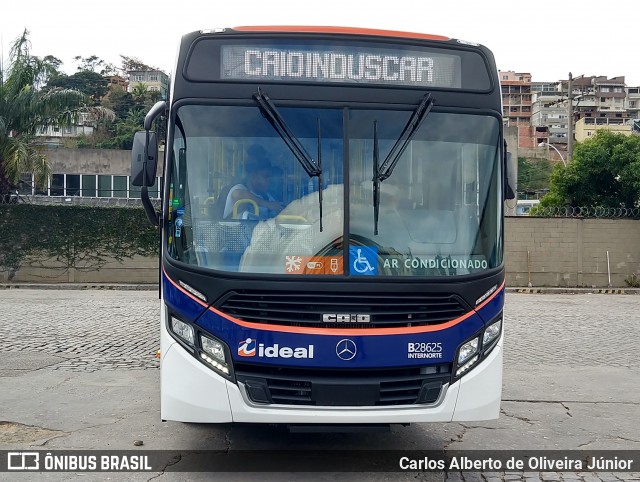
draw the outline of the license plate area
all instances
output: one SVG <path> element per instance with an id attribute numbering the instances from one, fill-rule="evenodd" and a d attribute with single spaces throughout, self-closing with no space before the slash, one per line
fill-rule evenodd
<path id="1" fill-rule="evenodd" d="M 317 406 L 374 406 L 380 399 L 380 384 L 362 384 L 350 385 L 314 383 L 312 384 L 311 397 Z"/>

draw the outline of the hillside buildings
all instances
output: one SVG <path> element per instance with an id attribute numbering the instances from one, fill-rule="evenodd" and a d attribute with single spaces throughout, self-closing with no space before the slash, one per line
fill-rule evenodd
<path id="1" fill-rule="evenodd" d="M 518 130 L 518 148 L 523 149 L 537 158 L 536 149 L 544 148 L 544 154 L 552 152 L 551 158 L 559 160 L 555 150 L 549 151 L 547 144 L 550 144 L 561 152 L 566 152 L 569 132 L 569 122 L 572 122 L 574 139 L 579 142 L 589 138 L 599 129 L 607 129 L 625 134 L 640 133 L 640 87 L 631 87 L 626 85 L 624 76 L 613 77 L 601 76 L 581 76 L 572 80 L 572 115 L 568 114 L 569 104 L 568 80 L 561 80 L 554 82 L 533 82 L 531 73 L 519 73 L 512 71 L 500 71 L 501 86 L 503 99 L 503 121 L 506 126 L 515 126 Z"/>

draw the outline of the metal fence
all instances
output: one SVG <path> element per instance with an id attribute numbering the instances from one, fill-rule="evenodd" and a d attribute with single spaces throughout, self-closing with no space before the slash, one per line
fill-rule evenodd
<path id="1" fill-rule="evenodd" d="M 562 207 L 558 206 L 554 207 L 546 207 L 536 206 L 530 210 L 529 216 L 537 217 L 585 218 L 613 218 L 640 219 L 640 207 L 629 208 L 587 207 L 576 207 L 568 206 Z"/>

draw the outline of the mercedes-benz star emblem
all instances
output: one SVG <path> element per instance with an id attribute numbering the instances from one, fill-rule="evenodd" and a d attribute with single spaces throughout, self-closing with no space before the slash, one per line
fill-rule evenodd
<path id="1" fill-rule="evenodd" d="M 349 339 L 344 339 L 339 341 L 336 347 L 336 353 L 339 358 L 345 361 L 352 360 L 356 356 L 357 350 L 356 343 Z"/>

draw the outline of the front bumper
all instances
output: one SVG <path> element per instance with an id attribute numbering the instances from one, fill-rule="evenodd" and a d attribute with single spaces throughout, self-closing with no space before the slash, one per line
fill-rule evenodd
<path id="1" fill-rule="evenodd" d="M 230 382 L 217 374 L 196 359 L 170 337 L 166 330 L 162 330 L 161 351 L 161 419 L 166 420 L 205 423 L 279 423 L 283 424 L 308 423 L 326 424 L 339 423 L 374 423 L 378 424 L 426 422 L 473 421 L 496 419 L 499 413 L 502 383 L 502 339 L 485 359 L 459 380 L 444 388 L 439 399 L 431 405 L 412 405 L 381 407 L 336 407 L 269 405 L 262 405 L 251 402 L 242 387 Z"/>

